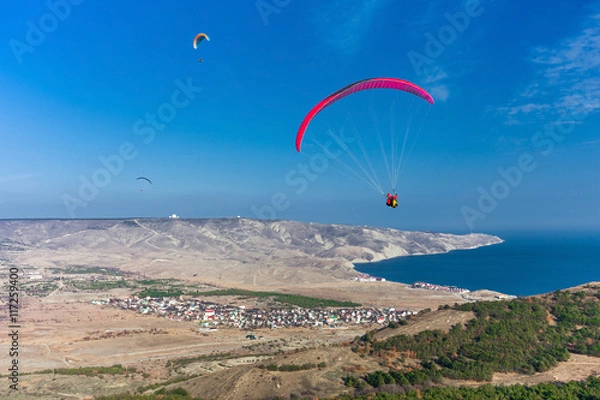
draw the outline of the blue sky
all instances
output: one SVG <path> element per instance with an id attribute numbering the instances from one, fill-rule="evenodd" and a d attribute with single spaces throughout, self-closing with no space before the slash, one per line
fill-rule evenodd
<path id="1" fill-rule="evenodd" d="M 0 218 L 101 218 L 139 216 L 162 217 L 175 213 L 185 218 L 243 216 L 394 227 L 402 229 L 462 232 L 508 229 L 595 229 L 600 227 L 600 132 L 600 1 L 514 2 L 499 0 L 441 1 L 337 0 L 302 2 L 297 0 L 140 2 L 94 2 L 87 0 L 23 1 L 5 6 L 0 19 L 2 46 L 0 61 Z M 317 144 L 328 141 L 328 128 L 339 134 L 357 128 L 383 192 L 393 190 L 379 146 L 391 157 L 390 137 L 402 138 L 409 120 L 408 144 L 396 188 L 400 195 L 400 208 L 386 208 L 382 195 L 354 173 L 371 169 L 364 159 L 354 166 L 347 152 L 335 159 L 325 159 Z M 305 136 L 306 150 L 300 154 L 293 148 L 297 129 L 308 110 L 325 96 L 354 81 L 382 75 L 407 79 L 428 90 L 437 102 L 430 108 L 404 92 L 378 90 L 354 94 L 318 114 Z M 211 37 L 194 51 L 191 42 L 199 31 Z M 154 183 L 147 187 L 137 176 L 148 176 Z M 381 130 L 382 142 L 374 141 L 377 126 Z"/>

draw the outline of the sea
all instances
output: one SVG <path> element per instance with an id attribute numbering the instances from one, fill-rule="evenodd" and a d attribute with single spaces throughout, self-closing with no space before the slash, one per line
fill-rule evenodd
<path id="1" fill-rule="evenodd" d="M 600 281 L 600 231 L 570 231 L 550 232 L 546 231 L 524 232 L 497 232 L 494 234 L 503 239 L 504 243 L 467 250 L 456 250 L 441 254 L 400 257 L 379 262 L 355 264 L 355 268 L 361 272 L 388 280 L 410 284 L 421 281 L 439 285 L 454 286 L 472 291 L 486 289 L 517 296 L 527 296 L 551 292 L 579 285 L 593 281 Z"/>

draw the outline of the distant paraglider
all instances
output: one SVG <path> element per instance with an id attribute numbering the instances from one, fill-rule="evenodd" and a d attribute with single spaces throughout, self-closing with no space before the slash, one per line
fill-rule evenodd
<path id="1" fill-rule="evenodd" d="M 151 184 L 152 184 L 151 180 L 145 177 L 139 177 L 135 180 L 145 180 Z"/>
<path id="2" fill-rule="evenodd" d="M 194 49 L 197 49 L 198 43 L 199 43 L 203 40 L 210 41 L 209 37 L 204 33 L 200 33 L 194 38 L 193 45 Z M 199 58 L 198 62 L 200 63 L 204 62 L 202 58 Z"/>
<path id="3" fill-rule="evenodd" d="M 200 33 L 194 38 L 193 45 L 194 49 L 198 49 L 197 48 L 198 43 L 205 39 L 208 41 L 210 41 L 209 37 L 204 33 Z"/>
<path id="4" fill-rule="evenodd" d="M 136 180 L 136 181 L 143 180 L 147 181 L 149 184 L 152 184 L 151 180 L 145 177 L 138 177 Z M 143 191 L 143 188 L 140 188 L 140 191 Z"/>

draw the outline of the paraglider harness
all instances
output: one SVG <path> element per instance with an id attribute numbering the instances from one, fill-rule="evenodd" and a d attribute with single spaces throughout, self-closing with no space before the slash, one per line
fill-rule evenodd
<path id="1" fill-rule="evenodd" d="M 398 194 L 391 195 L 390 193 L 387 194 L 386 205 L 389 207 L 396 208 L 398 205 L 398 200 L 397 202 Z"/>

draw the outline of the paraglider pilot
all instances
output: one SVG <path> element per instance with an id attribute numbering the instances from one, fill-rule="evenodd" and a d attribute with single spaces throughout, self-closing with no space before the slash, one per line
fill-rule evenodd
<path id="1" fill-rule="evenodd" d="M 389 192 L 387 195 L 386 205 L 390 207 L 395 208 L 398 206 L 398 200 L 397 202 L 398 194 L 392 195 Z"/>

